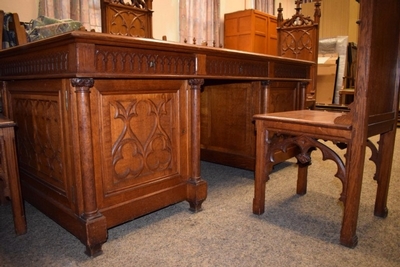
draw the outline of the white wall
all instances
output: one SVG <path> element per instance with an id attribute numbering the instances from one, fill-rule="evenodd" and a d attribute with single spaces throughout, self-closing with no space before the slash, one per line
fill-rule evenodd
<path id="1" fill-rule="evenodd" d="M 279 3 L 281 3 L 283 9 L 282 14 L 283 12 L 283 18 L 286 19 L 291 18 L 293 14 L 294 15 L 296 11 L 295 10 L 296 5 L 294 0 L 280 0 L 282 1 L 276 0 L 276 8 L 275 12 L 277 13 L 276 9 L 277 10 L 279 6 Z"/>
<path id="2" fill-rule="evenodd" d="M 255 5 L 254 0 L 220 0 L 221 13 L 221 17 L 223 18 L 225 13 L 230 13 L 241 10 L 248 9 L 254 9 Z M 283 10 L 284 18 L 288 18 L 292 16 L 295 12 L 295 0 L 275 0 L 275 12 L 277 12 L 277 9 L 279 5 L 279 3 L 281 3 Z M 169 0 L 165 0 L 163 1 L 167 1 Z M 155 1 L 157 0 L 152 0 Z"/>
<path id="3" fill-rule="evenodd" d="M 17 12 L 21 21 L 29 22 L 31 19 L 39 17 L 38 16 L 38 6 L 39 0 L 0 0 L 0 10 L 2 10 L 6 12 Z"/>
<path id="4" fill-rule="evenodd" d="M 169 41 L 179 41 L 179 0 L 153 0 L 153 37 L 156 39 L 161 39 L 165 35 Z"/>

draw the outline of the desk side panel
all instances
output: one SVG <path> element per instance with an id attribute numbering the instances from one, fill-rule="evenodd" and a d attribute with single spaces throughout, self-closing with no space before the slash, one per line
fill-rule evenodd
<path id="1" fill-rule="evenodd" d="M 188 98 L 189 89 L 186 80 L 119 80 L 97 79 L 91 91 L 91 106 L 93 130 L 93 142 L 98 206 L 101 213 L 106 216 L 108 226 L 110 227 L 169 205 L 186 200 L 186 188 L 189 177 L 189 168 L 188 153 L 189 149 Z"/>
<path id="2" fill-rule="evenodd" d="M 65 80 L 45 80 L 35 81 L 30 80 L 26 81 L 15 81 L 5 82 L 7 95 L 7 112 L 12 119 L 17 123 L 16 137 L 17 141 L 18 155 L 23 187 L 35 187 L 46 198 L 53 199 L 62 205 L 69 209 L 74 209 L 71 203 L 75 203 L 71 177 L 73 177 L 73 168 L 68 149 L 69 145 L 68 141 L 65 137 L 69 130 L 66 126 L 68 122 L 63 111 L 65 109 L 64 94 L 67 90 Z"/>
<path id="3" fill-rule="evenodd" d="M 190 109 L 190 90 L 185 80 L 127 80 L 97 79 L 90 91 L 91 130 L 94 164 L 94 174 L 97 208 L 101 216 L 106 217 L 107 229 L 164 207 L 187 199 L 187 185 L 190 171 L 189 152 L 191 148 L 189 119 Z M 33 80 L 4 82 L 7 93 L 7 112 L 17 123 L 18 154 L 24 198 L 80 239 L 85 239 L 86 231 L 82 217 L 85 207 L 85 200 L 81 165 L 86 159 L 81 158 L 79 139 L 82 135 L 77 122 L 76 92 L 69 79 L 54 79 L 50 80 Z"/>

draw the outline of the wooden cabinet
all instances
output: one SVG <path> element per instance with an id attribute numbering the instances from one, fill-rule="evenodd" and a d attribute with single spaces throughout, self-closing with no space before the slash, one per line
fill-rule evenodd
<path id="1" fill-rule="evenodd" d="M 277 22 L 276 17 L 270 15 L 250 8 L 249 10 L 239 11 L 231 13 L 225 14 L 224 19 L 224 47 L 226 48 L 273 55 L 277 55 Z"/>

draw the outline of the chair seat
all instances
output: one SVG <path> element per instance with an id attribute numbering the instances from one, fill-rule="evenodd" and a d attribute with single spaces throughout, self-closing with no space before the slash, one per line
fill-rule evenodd
<path id="1" fill-rule="evenodd" d="M 296 110 L 294 111 L 289 111 L 254 115 L 254 119 L 263 121 L 267 129 L 275 132 L 291 134 L 312 135 L 318 138 L 324 139 L 324 138 L 342 141 L 348 140 L 351 136 L 351 124 L 336 123 L 335 120 L 346 113 L 338 112 L 332 112 L 317 110 Z"/>

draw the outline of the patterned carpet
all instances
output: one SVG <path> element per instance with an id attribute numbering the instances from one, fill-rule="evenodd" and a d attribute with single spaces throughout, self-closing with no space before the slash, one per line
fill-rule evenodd
<path id="1" fill-rule="evenodd" d="M 336 170 L 333 162 L 322 161 L 320 152 L 314 152 L 314 161 L 309 170 L 309 182 L 308 193 L 304 196 L 295 195 L 296 177 L 296 167 L 293 160 L 280 165 L 276 168 L 267 184 L 266 212 L 260 216 L 252 215 L 253 181 L 253 172 L 202 162 L 202 177 L 209 182 L 208 199 L 203 203 L 204 211 L 194 214 L 188 211 L 188 203 L 182 202 L 142 217 L 109 230 L 109 239 L 103 246 L 103 254 L 95 258 L 89 258 L 84 253 L 84 246 L 73 236 L 30 205 L 26 204 L 28 231 L 26 235 L 15 237 L 10 205 L 0 207 L 0 266 L 30 266 L 34 267 L 55 266 L 191 266 L 333 266 L 400 266 L 400 196 L 398 192 L 400 185 L 400 138 L 397 136 L 388 204 L 389 214 L 386 219 L 374 217 L 373 212 L 376 184 L 372 177 L 375 165 L 368 161 L 365 170 L 358 227 L 359 244 L 354 250 L 339 245 L 339 236 L 342 214 L 342 204 L 338 200 L 341 189 L 341 182 L 333 176 Z"/>

